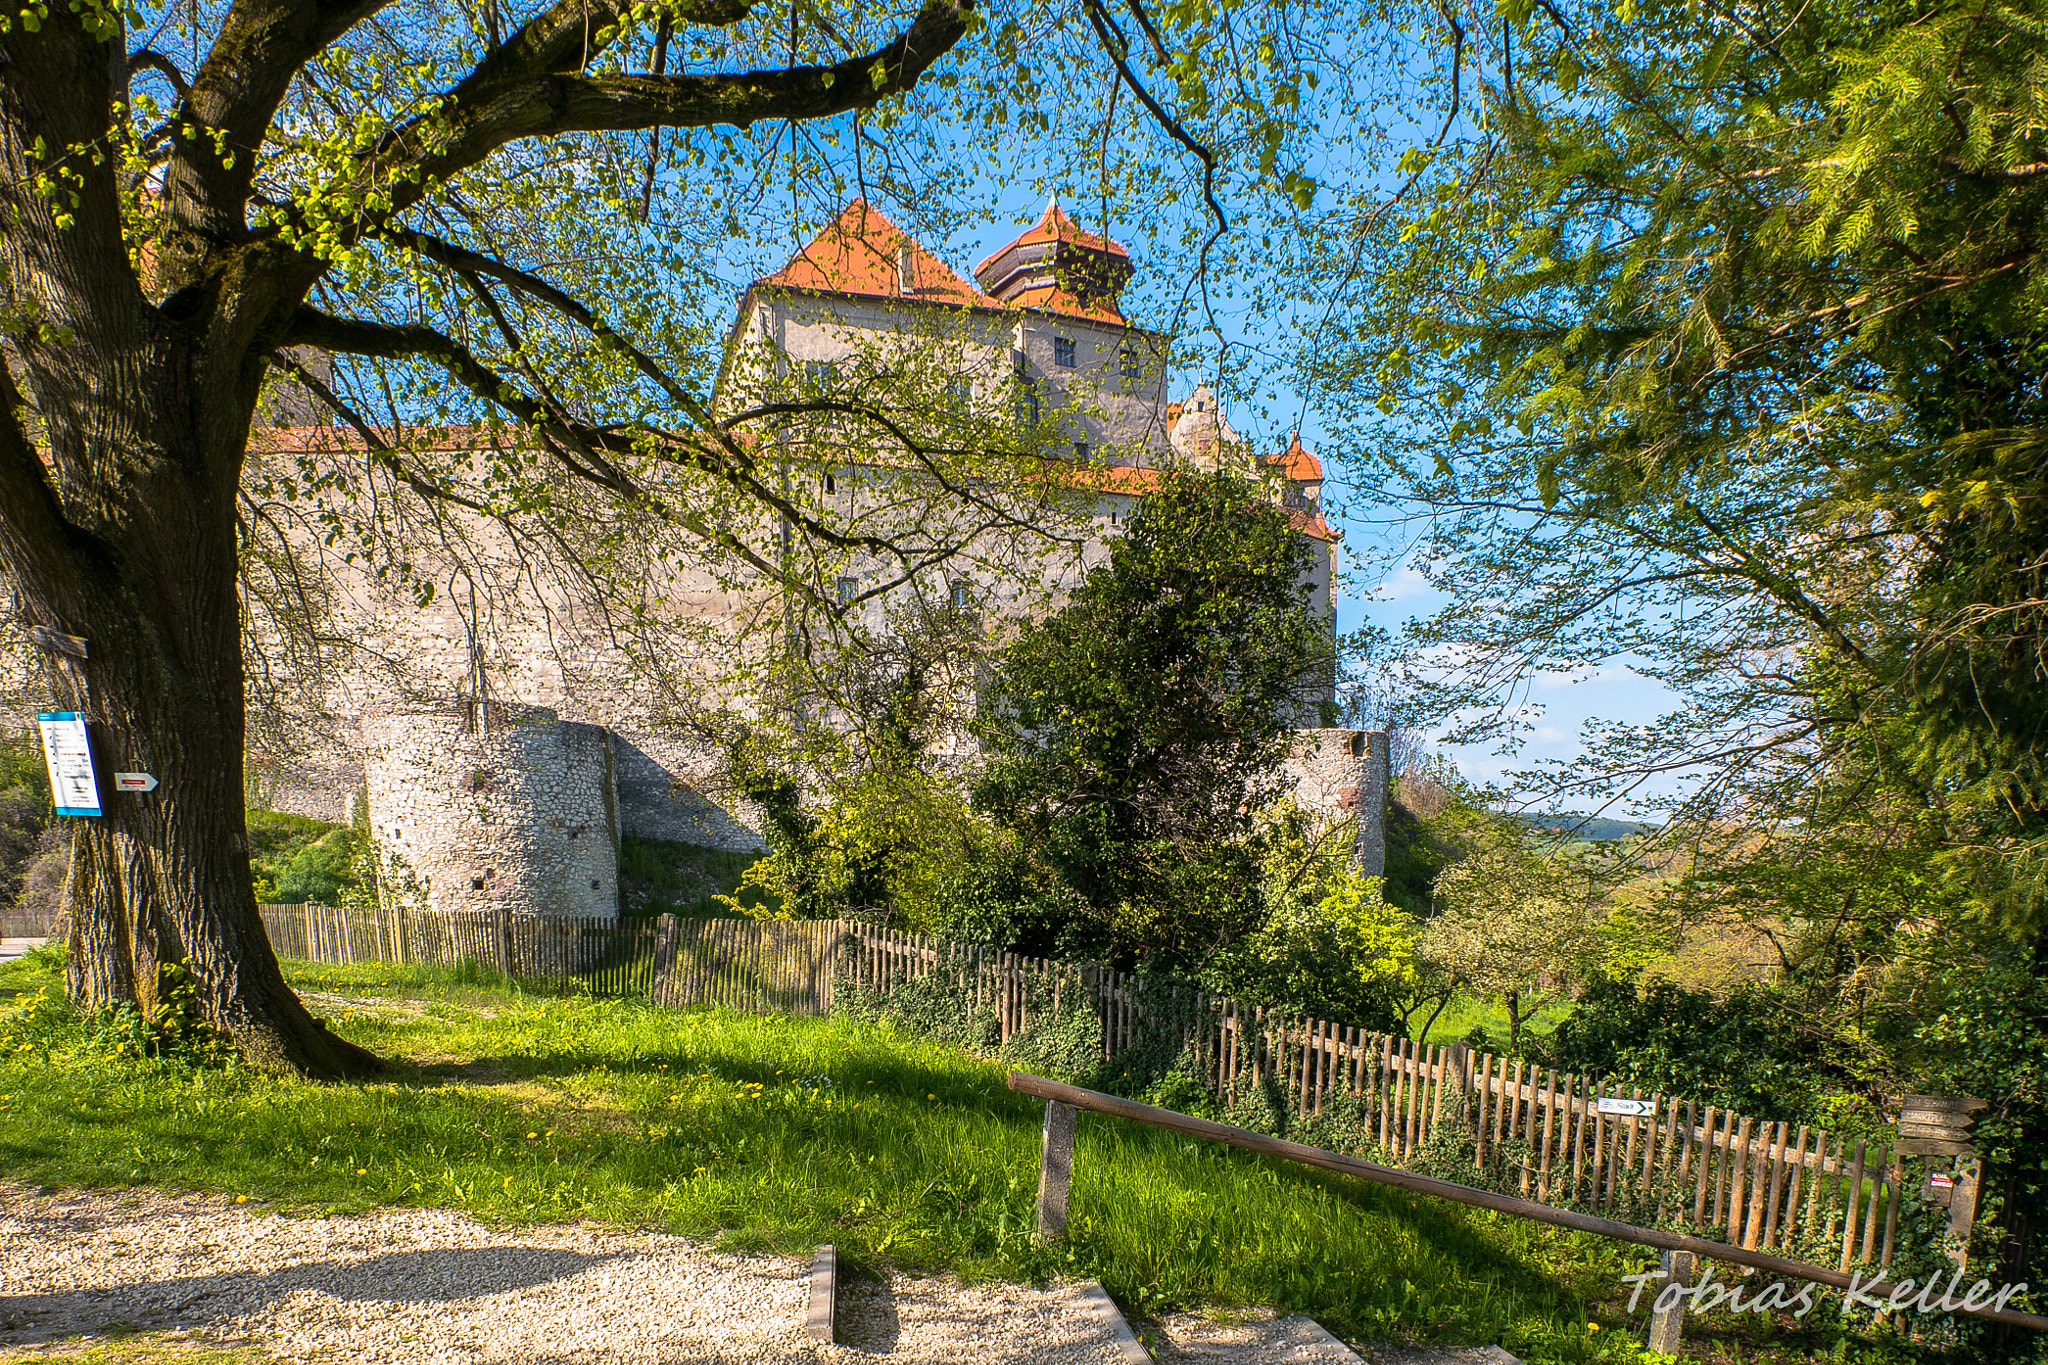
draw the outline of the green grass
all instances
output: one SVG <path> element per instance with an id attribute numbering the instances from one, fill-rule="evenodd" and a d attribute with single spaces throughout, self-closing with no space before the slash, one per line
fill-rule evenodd
<path id="1" fill-rule="evenodd" d="M 732 895 L 746 870 L 763 855 L 757 852 L 720 850 L 685 843 L 627 835 L 621 837 L 618 855 L 623 902 L 626 914 L 652 916 L 669 913 L 696 918 L 737 917 L 736 912 L 713 899 L 714 894 Z"/>
<path id="2" fill-rule="evenodd" d="M 1494 1050 L 1505 1050 L 1509 1034 L 1508 1016 L 1498 1002 L 1480 999 L 1461 992 L 1454 997 L 1430 1027 L 1428 1041 L 1434 1044 L 1446 1044 L 1464 1039 L 1476 1028 L 1484 1027 Z M 1570 999 L 1559 999 L 1544 1007 L 1523 1023 L 1525 1036 L 1547 1035 L 1576 1008 Z M 1418 1037 L 1429 1016 L 1419 1011 L 1411 1021 L 1411 1033 Z"/>
<path id="3" fill-rule="evenodd" d="M 852 1269 L 892 1267 L 1031 1281 L 1062 1274 L 1099 1277 L 1128 1308 L 1275 1306 L 1309 1313 L 1352 1337 L 1501 1341 L 1527 1361 L 1635 1360 L 1617 1277 L 1641 1257 L 1613 1244 L 1262 1159 L 1119 1121 L 1083 1115 L 1077 1142 L 1070 1239 L 1049 1249 L 1032 1237 L 1041 1109 L 1005 1089 L 1001 1068 L 873 1026 L 530 994 L 483 976 L 417 969 L 293 965 L 292 978 L 341 1033 L 393 1059 L 392 1075 L 373 1084 L 329 1085 L 114 1056 L 62 1008 L 55 962 L 47 957 L 0 970 L 0 1171 L 47 1186 L 150 1186 L 212 1191 L 291 1213 L 354 1212 L 385 1204 L 456 1208 L 500 1224 L 585 1219 L 713 1238 L 730 1249 L 802 1253 L 831 1240 Z"/>

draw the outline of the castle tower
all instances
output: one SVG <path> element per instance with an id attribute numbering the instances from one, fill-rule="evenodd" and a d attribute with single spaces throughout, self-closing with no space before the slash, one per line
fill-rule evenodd
<path id="1" fill-rule="evenodd" d="M 1036 224 L 983 260 L 974 270 L 975 280 L 988 295 L 1007 305 L 1123 324 L 1117 297 L 1135 273 L 1128 251 L 1115 241 L 1081 230 L 1055 202 L 1051 201 Z"/>
<path id="2" fill-rule="evenodd" d="M 435 911 L 492 911 L 511 916 L 618 916 L 618 814 L 611 735 L 599 725 L 560 721 L 550 709 L 521 708 L 502 729 L 471 730 L 460 708 L 385 715 L 364 720 L 366 791 L 382 892 L 392 902 Z"/>

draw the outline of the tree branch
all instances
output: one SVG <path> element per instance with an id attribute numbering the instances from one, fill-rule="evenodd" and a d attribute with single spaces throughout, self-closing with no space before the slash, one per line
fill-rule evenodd
<path id="1" fill-rule="evenodd" d="M 746 126 L 765 118 L 808 120 L 835 116 L 911 88 L 931 65 L 970 31 L 974 0 L 926 0 L 922 11 L 898 37 L 870 53 L 827 66 L 802 66 L 742 73 L 588 76 L 559 70 L 569 48 L 558 5 L 554 28 L 536 29 L 528 45 L 514 54 L 515 37 L 450 92 L 438 109 L 399 127 L 361 157 L 363 172 L 389 184 L 389 219 L 419 200 L 432 187 L 516 139 L 584 131 L 626 131 L 660 127 Z"/>
<path id="2" fill-rule="evenodd" d="M 650 453 L 646 443 L 626 433 L 557 419 L 543 402 L 522 391 L 477 359 L 465 346 L 433 328 L 418 324 L 399 325 L 340 318 L 301 306 L 288 333 L 285 345 L 311 344 L 333 352 L 388 359 L 423 358 L 439 365 L 463 386 L 529 426 L 555 434 L 557 439 L 617 455 L 638 457 Z M 839 533 L 813 517 L 745 469 L 735 467 L 716 451 L 664 433 L 653 453 L 714 476 L 802 529 L 806 536 L 846 550 L 867 550 L 902 562 L 928 558 L 932 551 L 911 552 L 890 538 Z M 607 465 L 611 475 L 579 466 L 550 446 L 570 472 L 743 557 L 753 567 L 782 583 L 788 576 L 729 533 L 712 527 L 697 515 L 659 498 Z M 942 557 L 959 547 L 943 547 Z"/>

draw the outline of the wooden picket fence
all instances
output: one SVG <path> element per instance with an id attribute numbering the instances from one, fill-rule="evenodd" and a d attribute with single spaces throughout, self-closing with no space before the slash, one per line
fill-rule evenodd
<path id="1" fill-rule="evenodd" d="M 949 974 L 972 1003 L 994 1012 L 1004 1042 L 1030 1025 L 1031 978 L 1051 978 L 1054 1007 L 1071 998 L 1088 1001 L 1101 1021 L 1105 1061 L 1146 1047 L 1192 1065 L 1227 1104 L 1261 1089 L 1299 1117 L 1324 1115 L 1342 1103 L 1389 1163 L 1410 1163 L 1447 1121 L 1470 1143 L 1475 1168 L 1504 1168 L 1523 1197 L 1613 1216 L 1690 1225 L 1748 1249 L 1798 1252 L 1803 1258 L 1889 1264 L 1895 1249 L 1904 1180 L 1899 1145 L 1764 1120 L 1679 1098 L 1618 1088 L 1457 1045 L 1430 1045 L 1324 1021 L 1299 1019 L 1171 983 L 1149 983 L 1099 965 L 1060 964 L 853 923 L 847 926 L 849 977 L 873 992 L 935 971 Z"/>
<path id="2" fill-rule="evenodd" d="M 341 965 L 360 963 L 455 965 L 467 962 L 525 978 L 553 981 L 601 995 L 643 998 L 668 1007 L 711 1005 L 752 1012 L 821 1015 L 832 1011 L 831 985 L 844 930 L 839 921 L 775 921 L 567 918 L 345 909 L 318 905 L 264 905 L 259 907 L 272 947 L 279 955 Z"/>
<path id="3" fill-rule="evenodd" d="M 261 914 L 278 953 L 321 962 L 475 964 L 670 1006 L 715 1005 L 750 1011 L 818 1015 L 832 1011 L 834 976 L 882 997 L 909 981 L 940 972 L 970 1008 L 992 1015 L 1002 1042 L 1030 1029 L 1036 1010 L 1087 1007 L 1100 1021 L 1105 1061 L 1147 1050 L 1200 1074 L 1228 1104 L 1258 1092 L 1298 1119 L 1340 1113 L 1391 1164 L 1412 1163 L 1431 1142 L 1462 1153 L 1531 1200 L 1655 1224 L 1685 1224 L 1750 1250 L 1778 1250 L 1811 1261 L 1889 1264 L 1897 1243 L 1908 1143 L 1847 1137 L 1747 1116 L 1677 1097 L 1628 1091 L 1457 1045 L 1436 1045 L 1283 1014 L 1175 984 L 1144 980 L 1100 965 L 1055 963 L 846 921 L 608 920 L 340 910 L 332 907 L 266 905 Z"/>

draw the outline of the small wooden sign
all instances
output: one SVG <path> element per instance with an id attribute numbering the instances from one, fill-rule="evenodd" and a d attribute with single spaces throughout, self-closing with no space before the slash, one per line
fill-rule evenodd
<path id="1" fill-rule="evenodd" d="M 1654 1104 L 1652 1100 L 1638 1100 L 1609 1097 L 1599 1097 L 1596 1102 L 1596 1112 L 1605 1115 L 1636 1116 L 1647 1116 L 1652 1115 Z"/>

